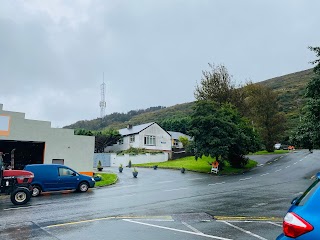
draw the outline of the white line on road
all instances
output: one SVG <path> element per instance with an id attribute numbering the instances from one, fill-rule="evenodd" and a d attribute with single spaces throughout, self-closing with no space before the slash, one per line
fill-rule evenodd
<path id="1" fill-rule="evenodd" d="M 274 172 L 278 172 L 282 170 L 283 169 L 279 169 Z"/>
<path id="2" fill-rule="evenodd" d="M 299 162 L 295 162 L 294 165 L 295 165 Z"/>
<path id="3" fill-rule="evenodd" d="M 118 189 L 120 188 L 124 188 L 133 187 L 137 185 L 127 185 L 125 186 L 119 186 L 115 187 Z"/>
<path id="4" fill-rule="evenodd" d="M 135 194 L 124 194 L 126 195 L 121 195 L 121 197 L 127 197 L 137 195 Z"/>
<path id="5" fill-rule="evenodd" d="M 128 219 L 122 219 L 125 221 L 129 222 L 143 225 L 157 228 L 164 229 L 168 230 L 173 231 L 179 232 L 186 233 L 194 235 L 201 236 L 214 239 L 227 240 L 231 240 L 233 239 L 218 237 L 219 236 L 214 236 L 201 233 L 199 233 L 188 231 L 172 228 L 162 226 L 151 224 L 140 222 Z"/>
<path id="6" fill-rule="evenodd" d="M 268 240 L 258 235 L 244 229 L 234 225 L 230 223 L 225 221 L 220 221 L 232 227 L 245 233 L 247 233 L 247 234 L 262 240 Z"/>
<path id="7" fill-rule="evenodd" d="M 189 189 L 187 188 L 176 188 L 178 189 L 174 189 L 164 190 L 165 191 L 175 191 Z"/>
<path id="8" fill-rule="evenodd" d="M 259 176 L 264 176 L 269 174 L 270 173 L 266 173 Z"/>
<path id="9" fill-rule="evenodd" d="M 225 182 L 219 182 L 221 183 L 208 184 L 208 186 L 212 186 L 216 185 L 225 184 Z"/>
<path id="10" fill-rule="evenodd" d="M 187 179 L 191 181 L 194 180 L 198 180 L 207 179 L 205 178 L 195 178 L 191 179 Z"/>
<path id="11" fill-rule="evenodd" d="M 282 225 L 272 222 L 268 222 L 268 223 L 279 227 L 284 227 Z"/>
<path id="12" fill-rule="evenodd" d="M 9 208 L 3 209 L 4 211 L 15 210 L 22 209 L 26 209 L 36 207 L 34 206 L 30 206 L 26 207 L 19 207 Z"/>
<path id="13" fill-rule="evenodd" d="M 166 183 L 175 182 L 171 180 L 172 181 L 162 181 L 157 183 Z"/>
<path id="14" fill-rule="evenodd" d="M 247 180 L 252 179 L 252 177 L 248 177 L 248 178 L 241 179 L 238 181 L 243 181 Z"/>
<path id="15" fill-rule="evenodd" d="M 298 161 L 300 162 L 304 160 L 302 159 L 300 160 Z"/>
<path id="16" fill-rule="evenodd" d="M 203 233 L 190 225 L 184 222 L 181 222 L 182 224 L 189 228 L 193 231 L 197 233 L 203 234 Z"/>
<path id="17" fill-rule="evenodd" d="M 287 166 L 285 167 L 287 168 L 291 167 L 289 166 L 291 165 Z"/>
<path id="18" fill-rule="evenodd" d="M 264 165 L 265 164 L 259 164 L 258 167 L 260 167 Z"/>

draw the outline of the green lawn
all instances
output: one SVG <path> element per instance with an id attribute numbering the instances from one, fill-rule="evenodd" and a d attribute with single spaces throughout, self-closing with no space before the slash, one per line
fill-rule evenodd
<path id="1" fill-rule="evenodd" d="M 200 159 L 200 158 L 196 161 L 194 156 L 189 156 L 191 157 L 187 157 L 175 160 L 171 160 L 166 162 L 153 163 L 139 164 L 134 164 L 134 166 L 141 167 L 153 167 L 154 165 L 158 165 L 158 168 L 179 169 L 183 167 L 187 170 L 195 171 L 197 172 L 208 173 L 211 171 L 211 167 L 210 163 L 215 159 L 210 157 L 205 157 L 205 156 Z M 220 171 L 219 174 L 231 174 L 240 173 L 244 171 L 245 170 L 250 169 L 256 166 L 257 164 L 258 163 L 252 160 L 249 160 L 249 162 L 245 167 L 245 169 L 241 169 L 233 168 L 227 164 L 224 168 L 224 170 Z"/>
<path id="2" fill-rule="evenodd" d="M 117 174 L 111 173 L 95 173 L 94 176 L 101 176 L 102 180 L 101 181 L 97 181 L 95 185 L 95 187 L 98 187 L 111 185 L 115 183 L 118 179 Z"/>
<path id="3" fill-rule="evenodd" d="M 289 150 L 276 150 L 273 152 L 268 152 L 265 150 L 261 151 L 259 151 L 254 153 L 250 153 L 250 155 L 262 155 L 277 154 L 282 154 L 289 153 Z"/>

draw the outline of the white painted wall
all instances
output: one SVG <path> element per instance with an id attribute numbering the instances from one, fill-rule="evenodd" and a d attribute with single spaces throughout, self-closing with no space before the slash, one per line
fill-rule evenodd
<path id="1" fill-rule="evenodd" d="M 51 128 L 51 123 L 47 121 L 42 121 L 25 119 L 25 114 L 21 113 L 6 111 L 2 110 L 2 104 L 0 104 L 0 115 L 6 115 L 10 116 L 10 131 L 9 136 L 0 136 L 0 140 L 32 141 L 45 142 L 45 146 L 44 163 L 52 164 L 52 159 L 64 159 L 64 164 L 79 172 L 93 172 L 93 167 L 94 141 L 94 137 L 88 136 L 80 136 L 74 135 L 74 131 L 70 129 Z"/>
<path id="2" fill-rule="evenodd" d="M 125 136 L 123 139 L 123 144 L 118 145 L 118 143 L 111 146 L 106 147 L 105 151 L 108 152 L 116 152 L 129 149 L 130 147 L 139 148 L 144 148 L 150 150 L 154 150 L 171 151 L 171 136 L 158 125 L 157 124 L 153 124 L 139 133 L 135 135 L 135 142 L 131 143 L 130 142 L 130 136 Z M 145 145 L 144 142 L 144 137 L 147 135 L 151 135 L 156 137 L 156 145 L 154 146 Z"/>
<path id="3" fill-rule="evenodd" d="M 156 154 L 152 154 L 146 153 L 148 154 L 134 155 L 127 155 L 129 154 L 122 155 L 118 155 L 114 153 L 111 153 L 111 166 L 115 166 L 118 167 L 121 163 L 124 167 L 128 165 L 130 159 L 133 165 L 134 164 L 146 163 L 159 162 L 163 162 L 168 161 L 168 154 L 166 153 Z"/>

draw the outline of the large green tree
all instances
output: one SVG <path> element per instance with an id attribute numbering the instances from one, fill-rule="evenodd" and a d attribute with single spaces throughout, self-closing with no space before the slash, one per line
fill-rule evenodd
<path id="1" fill-rule="evenodd" d="M 320 147 L 320 59 L 317 59 L 311 63 L 316 64 L 314 68 L 314 76 L 308 84 L 306 88 L 306 92 L 305 97 L 307 101 L 304 110 L 304 115 L 302 116 L 302 120 L 297 128 L 293 134 L 292 139 L 298 146 L 307 148 L 311 149 Z M 310 49 L 316 53 L 316 56 L 320 58 L 320 47 L 310 47 Z"/>
<path id="2" fill-rule="evenodd" d="M 209 64 L 210 69 L 202 71 L 202 77 L 200 83 L 196 87 L 194 94 L 195 98 L 199 101 L 204 100 L 208 100 L 213 101 L 219 104 L 231 103 L 238 108 L 241 114 L 243 109 L 244 103 L 244 95 L 241 86 L 236 87 L 235 83 L 232 81 L 232 77 L 229 73 L 227 69 L 224 65 L 219 65 Z"/>
<path id="3" fill-rule="evenodd" d="M 247 108 L 246 116 L 252 121 L 252 125 L 258 132 L 265 147 L 268 152 L 273 152 L 275 143 L 280 140 L 285 130 L 286 119 L 284 113 L 279 112 L 279 107 L 277 101 L 277 94 L 267 87 L 262 85 L 249 83 L 251 84 L 246 85 L 244 89 L 246 97 L 245 100 L 246 110 Z"/>
<path id="4" fill-rule="evenodd" d="M 83 129 L 77 129 L 76 131 L 75 129 L 75 134 L 78 135 L 95 136 L 95 152 L 98 153 L 102 153 L 107 146 L 110 146 L 116 143 L 121 137 L 121 136 L 118 130 L 111 129 L 107 129 L 102 131 L 91 131 Z"/>
<path id="5" fill-rule="evenodd" d="M 241 167 L 246 164 L 247 160 L 244 155 L 257 150 L 258 145 L 257 138 L 248 122 L 245 121 L 231 105 L 223 105 L 221 106 L 215 102 L 211 101 L 198 101 L 195 106 L 194 112 L 192 116 L 190 134 L 193 138 L 193 145 L 196 159 L 203 156 L 202 155 L 215 157 L 221 164 L 223 159 L 229 161 L 232 166 Z"/>

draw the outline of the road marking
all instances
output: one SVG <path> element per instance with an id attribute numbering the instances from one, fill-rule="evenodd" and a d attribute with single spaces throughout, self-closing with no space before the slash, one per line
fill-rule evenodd
<path id="1" fill-rule="evenodd" d="M 15 210 L 22 209 L 26 209 L 36 207 L 34 206 L 28 206 L 24 207 L 19 207 L 9 208 L 3 209 L 4 211 Z"/>
<path id="2" fill-rule="evenodd" d="M 164 181 L 160 182 L 157 183 L 166 183 L 175 182 L 173 181 Z"/>
<path id="3" fill-rule="evenodd" d="M 258 167 L 260 167 L 264 165 L 265 164 L 259 164 Z"/>
<path id="4" fill-rule="evenodd" d="M 187 179 L 191 181 L 194 180 L 198 180 L 207 179 L 205 178 L 195 178 L 191 179 Z"/>
<path id="5" fill-rule="evenodd" d="M 252 179 L 252 177 L 248 177 L 248 178 L 241 179 L 238 181 L 243 181 L 247 180 Z"/>
<path id="6" fill-rule="evenodd" d="M 268 223 L 279 227 L 284 227 L 282 225 L 272 222 L 268 222 Z"/>
<path id="7" fill-rule="evenodd" d="M 269 174 L 270 173 L 266 173 L 259 176 L 264 176 Z"/>
<path id="8" fill-rule="evenodd" d="M 135 221 L 128 219 L 122 219 L 125 221 L 129 222 L 143 225 L 158 228 L 173 231 L 179 232 L 186 233 L 194 235 L 201 236 L 214 239 L 227 240 L 231 240 L 233 239 L 218 237 L 219 236 L 214 236 L 201 233 L 194 232 L 188 231 L 172 228 L 162 226 L 151 224 Z"/>
<path id="9" fill-rule="evenodd" d="M 85 220 L 79 221 L 70 222 L 58 224 L 50 225 L 42 228 L 64 227 L 62 226 L 64 226 L 80 224 L 90 222 L 100 221 L 104 220 L 119 219 L 135 219 L 151 221 L 174 221 L 171 216 L 149 216 L 120 216 L 116 217 L 107 217 L 92 219 Z"/>
<path id="10" fill-rule="evenodd" d="M 182 224 L 194 231 L 194 232 L 203 234 L 203 233 L 190 225 L 184 222 L 181 222 Z"/>
<path id="11" fill-rule="evenodd" d="M 84 223 L 98 221 L 104 220 L 115 219 L 115 217 L 107 217 L 103 218 L 99 218 L 95 219 L 85 220 L 73 222 L 71 222 L 66 223 L 51 225 L 43 228 L 61 227 L 62 226 L 72 225 Z"/>
<path id="12" fill-rule="evenodd" d="M 225 221 L 220 221 L 236 229 L 245 233 L 247 233 L 247 234 L 262 240 L 267 240 L 267 239 L 260 236 L 244 229 L 234 225 L 230 223 Z"/>
<path id="13" fill-rule="evenodd" d="M 232 221 L 236 220 L 243 221 L 269 221 L 278 222 L 282 222 L 283 218 L 273 217 L 254 217 L 236 216 L 214 216 L 214 220 L 215 219 L 218 221 Z"/>
<path id="14" fill-rule="evenodd" d="M 225 184 L 225 182 L 219 182 L 221 183 L 208 184 L 208 186 L 212 186 L 216 185 Z"/>
<path id="15" fill-rule="evenodd" d="M 283 169 L 279 169 L 274 172 L 278 172 L 282 170 Z"/>
<path id="16" fill-rule="evenodd" d="M 121 195 L 121 197 L 127 197 L 137 195 L 135 194 L 128 194 L 124 195 Z"/>
<path id="17" fill-rule="evenodd" d="M 302 159 L 300 160 L 298 161 L 300 162 L 304 160 Z"/>
<path id="18" fill-rule="evenodd" d="M 287 168 L 291 167 L 289 166 L 291 165 L 287 166 L 285 167 Z"/>
<path id="19" fill-rule="evenodd" d="M 294 165 L 295 165 L 299 162 L 295 162 Z"/>
<path id="20" fill-rule="evenodd" d="M 164 190 L 165 191 L 175 191 L 189 189 L 187 188 L 176 188 L 178 189 L 174 189 Z"/>
<path id="21" fill-rule="evenodd" d="M 128 185 L 124 186 L 120 186 L 116 188 L 123 188 L 134 187 L 135 186 L 136 188 L 136 185 Z"/>

